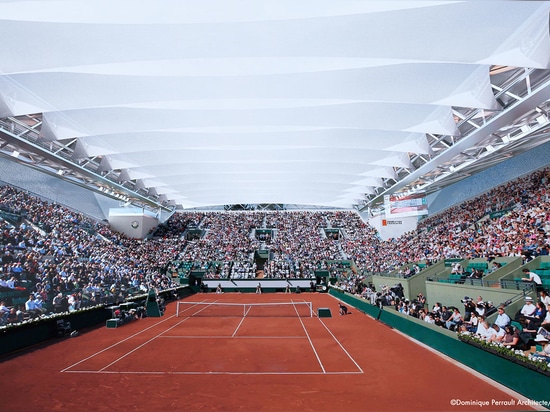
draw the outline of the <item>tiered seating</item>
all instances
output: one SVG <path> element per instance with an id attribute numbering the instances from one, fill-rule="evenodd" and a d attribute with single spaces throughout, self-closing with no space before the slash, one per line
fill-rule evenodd
<path id="1" fill-rule="evenodd" d="M 2 207 L 0 204 L 0 218 L 1 218 L 15 225 L 19 225 L 23 219 L 23 215 L 20 213 L 15 212 L 9 209 L 10 208 Z"/>
<path id="2" fill-rule="evenodd" d="M 463 283 L 464 277 L 463 275 L 456 273 L 450 273 L 451 268 L 456 264 L 461 262 L 464 260 L 461 258 L 448 258 L 444 260 L 444 267 L 447 268 L 446 273 L 449 273 L 449 274 L 447 278 L 440 278 L 437 280 L 441 283 L 450 283 L 454 284 Z"/>
<path id="3" fill-rule="evenodd" d="M 541 261 L 539 267 L 539 268 L 534 271 L 536 273 L 541 277 L 542 283 L 545 288 L 550 288 L 550 261 Z"/>
<path id="4" fill-rule="evenodd" d="M 24 303 L 28 297 L 28 293 L 27 291 L 15 290 L 5 290 L 1 292 L 0 293 L 0 301 L 4 301 L 9 307 L 21 302 L 19 301 L 24 298 L 23 303 Z"/>
<path id="5" fill-rule="evenodd" d="M 469 261 L 467 268 L 466 267 L 466 272 L 471 273 L 475 271 L 475 270 L 479 270 L 483 272 L 484 275 L 488 273 L 488 262 L 486 261 L 481 262 L 479 261 L 471 261 L 470 263 Z"/>
<path id="6" fill-rule="evenodd" d="M 451 273 L 447 279 L 448 283 L 452 283 L 456 284 L 463 283 L 464 281 L 465 276 L 457 273 L 455 274 Z"/>
<path id="7" fill-rule="evenodd" d="M 189 261 L 185 261 L 187 262 L 181 262 L 179 266 L 178 267 L 178 272 L 179 278 L 186 278 L 190 275 L 189 274 L 193 267 L 193 262 Z"/>

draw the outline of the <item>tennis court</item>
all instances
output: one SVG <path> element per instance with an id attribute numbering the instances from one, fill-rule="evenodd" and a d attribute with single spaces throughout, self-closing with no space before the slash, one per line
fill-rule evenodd
<path id="1" fill-rule="evenodd" d="M 73 411 L 106 410 L 213 410 L 355 411 L 366 410 L 480 410 L 451 404 L 453 399 L 486 399 L 500 401 L 516 399 L 517 395 L 452 363 L 359 312 L 338 316 L 338 301 L 329 295 L 304 293 L 300 295 L 270 294 L 198 294 L 183 301 L 187 304 L 171 303 L 163 317 L 138 320 L 116 329 L 101 328 L 82 332 L 78 338 L 61 340 L 5 361 L 0 366 L 2 376 L 10 376 L 10 393 L 26 395 L 17 397 L 3 396 L 3 410 L 13 411 L 69 409 Z M 333 317 L 316 317 L 317 308 L 331 308 Z M 518 407 L 502 405 L 491 410 L 514 410 Z"/>
<path id="2" fill-rule="evenodd" d="M 314 315 L 311 302 L 292 301 L 243 304 L 228 302 L 185 302 L 178 304 L 180 310 L 155 327 L 140 332 L 67 368 L 62 372 L 110 372 L 136 374 L 141 373 L 222 374 L 270 374 L 364 373 L 323 321 Z M 190 354 L 190 356 L 160 358 L 150 364 L 139 361 L 148 354 L 162 352 Z"/>

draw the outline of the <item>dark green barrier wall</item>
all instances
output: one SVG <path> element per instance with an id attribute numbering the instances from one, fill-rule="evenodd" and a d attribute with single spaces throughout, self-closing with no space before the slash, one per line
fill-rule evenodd
<path id="1" fill-rule="evenodd" d="M 48 319 L 48 318 L 38 321 L 6 328 L 0 329 L 0 356 L 6 355 L 21 349 L 38 344 L 53 338 L 57 338 L 57 326 L 56 321 L 62 319 L 71 323 L 71 329 L 76 331 L 86 328 L 98 326 L 104 326 L 107 319 L 111 318 L 112 312 L 102 306 L 96 308 L 73 312 L 62 318 Z M 193 293 L 189 287 L 180 287 L 173 290 L 162 291 L 160 295 L 167 301 L 187 296 Z M 129 301 L 142 302 L 145 298 L 145 294 L 144 296 L 131 298 Z"/>
<path id="2" fill-rule="evenodd" d="M 46 341 L 53 338 L 57 337 L 57 320 L 62 319 L 70 322 L 72 330 L 77 330 L 97 325 L 99 323 L 103 324 L 107 319 L 111 317 L 111 312 L 102 307 L 92 309 L 79 312 L 75 312 L 62 318 L 44 319 L 35 323 L 30 323 L 0 330 L 0 356 Z"/>
<path id="3" fill-rule="evenodd" d="M 534 401 L 550 401 L 550 377 L 529 369 L 523 366 L 478 348 L 462 342 L 455 336 L 450 336 L 413 321 L 395 311 L 392 307 L 386 307 L 382 310 L 364 300 L 331 288 L 330 294 L 363 312 L 413 338 L 425 344 L 504 385 Z"/>
<path id="4" fill-rule="evenodd" d="M 16 329 L 8 329 L 0 331 L 0 356 L 5 355 L 23 348 L 46 340 L 52 338 L 50 325 L 45 323 L 31 327 L 19 327 Z"/>

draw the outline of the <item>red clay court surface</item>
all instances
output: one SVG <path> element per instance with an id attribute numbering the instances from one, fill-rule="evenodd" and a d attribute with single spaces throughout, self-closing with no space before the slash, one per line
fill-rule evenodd
<path id="1" fill-rule="evenodd" d="M 192 306 L 176 317 L 176 303 L 171 303 L 163 317 L 138 320 L 115 329 L 101 328 L 81 332 L 79 337 L 61 339 L 2 361 L 0 371 L 3 380 L 0 408 L 1 412 L 54 411 L 244 411 L 272 410 L 279 411 L 347 411 L 420 410 L 424 411 L 509 410 L 526 409 L 502 405 L 488 407 L 451 405 L 452 400 L 497 402 L 523 398 L 503 387 L 471 373 L 354 309 L 348 316 L 338 316 L 338 300 L 326 294 L 201 294 L 190 297 L 186 301 L 252 303 L 312 301 L 313 309 L 329 307 L 333 317 L 188 317 Z"/>

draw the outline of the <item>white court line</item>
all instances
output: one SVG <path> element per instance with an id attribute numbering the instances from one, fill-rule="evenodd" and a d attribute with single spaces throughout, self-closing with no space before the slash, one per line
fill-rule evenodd
<path id="1" fill-rule="evenodd" d="M 231 337 L 235 337 L 235 336 L 243 322 L 244 322 L 245 318 L 246 317 L 243 317 L 237 326 L 235 330 L 231 336 Z"/>
<path id="2" fill-rule="evenodd" d="M 356 366 L 359 369 L 360 373 L 365 373 L 362 369 L 344 347 L 334 335 L 326 325 L 321 319 L 322 318 L 317 318 L 333 338 L 336 342 L 346 354 L 349 358 Z"/>
<path id="3" fill-rule="evenodd" d="M 142 344 L 136 347 L 132 350 L 128 352 L 114 361 L 110 363 L 104 367 L 99 370 L 101 372 L 105 369 L 111 366 L 122 359 L 126 357 L 147 344 L 156 339 L 161 335 L 166 332 L 174 328 L 189 319 L 189 317 L 188 317 L 183 320 L 177 323 L 171 327 L 148 340 Z"/>
<path id="4" fill-rule="evenodd" d="M 244 336 L 240 337 L 232 336 L 230 338 L 241 339 L 303 339 L 307 338 L 323 372 L 311 371 L 313 372 L 241 372 L 213 371 L 199 372 L 195 371 L 187 372 L 145 372 L 128 371 L 124 372 L 110 371 L 104 370 L 157 338 L 179 338 L 183 339 L 194 338 L 202 338 L 209 339 L 213 338 L 226 339 L 230 336 L 161 336 L 165 333 L 189 319 L 189 316 L 140 345 L 104 367 L 97 371 L 88 371 L 68 370 L 79 364 L 124 342 L 176 316 L 173 315 L 168 318 L 157 323 L 139 332 L 84 359 L 68 367 L 61 371 L 67 373 L 99 373 L 103 374 L 107 373 L 114 374 L 159 374 L 172 375 L 176 374 L 185 375 L 285 375 L 320 375 L 324 374 L 331 375 L 344 375 L 363 374 L 362 370 L 332 334 L 329 329 L 329 332 L 358 368 L 361 372 L 350 372 L 346 371 L 338 372 L 328 372 L 326 371 L 303 322 L 299 315 L 298 317 L 306 336 Z M 213 302 L 201 302 L 204 303 L 215 303 L 217 300 Z M 294 311 L 298 312 L 296 306 Z"/>
<path id="5" fill-rule="evenodd" d="M 174 315 L 173 315 L 165 319 L 160 322 L 154 324 L 122 340 L 91 355 L 75 363 L 60 371 L 61 372 L 65 372 L 69 369 L 98 355 L 128 340 L 133 338 L 138 335 L 150 329 L 159 325 L 159 324 L 169 320 L 174 317 L 176 316 Z"/>
<path id="6" fill-rule="evenodd" d="M 317 318 L 329 333 L 335 341 L 340 347 L 352 362 L 353 362 L 360 372 L 357 373 L 365 373 L 362 369 L 349 353 L 334 335 L 323 321 L 317 316 L 316 316 L 315 312 L 312 312 L 313 316 Z"/>
<path id="7" fill-rule="evenodd" d="M 162 332 L 140 345 L 135 348 L 104 367 L 100 370 L 100 372 L 116 363 L 117 362 L 126 357 L 147 344 L 161 336 L 163 334 L 169 331 L 189 319 L 190 319 L 190 317 L 186 317 L 186 318 L 169 328 Z M 207 308 L 209 305 L 204 308 L 193 314 L 195 314 Z M 210 303 L 211 304 L 216 302 L 217 300 L 215 301 Z M 209 302 L 205 302 L 205 303 L 209 303 Z"/>
<path id="8" fill-rule="evenodd" d="M 304 372 L 258 372 L 214 371 L 183 371 L 179 372 L 169 371 L 81 371 L 71 370 L 66 373 L 76 373 L 99 374 L 114 374 L 125 375 L 129 374 L 134 375 L 147 375 L 151 374 L 158 375 L 358 375 L 362 372 L 322 372 L 318 371 Z"/>
<path id="9" fill-rule="evenodd" d="M 120 341 L 101 350 L 75 363 L 67 367 L 60 371 L 60 373 L 66 372 L 70 369 L 96 356 L 112 348 L 117 346 L 122 343 L 139 335 L 144 332 L 161 324 L 175 317 L 177 315 L 173 315 L 144 329 Z M 184 319 L 187 320 L 188 318 Z M 177 323 L 180 324 L 181 322 Z"/>
<path id="10" fill-rule="evenodd" d="M 316 350 L 304 324 L 300 316 L 299 315 L 297 308 L 294 306 L 296 312 L 299 320 L 305 333 L 310 344 L 316 357 L 323 372 L 323 373 L 327 373 Z M 293 303 L 295 301 L 291 300 L 292 304 Z"/>

